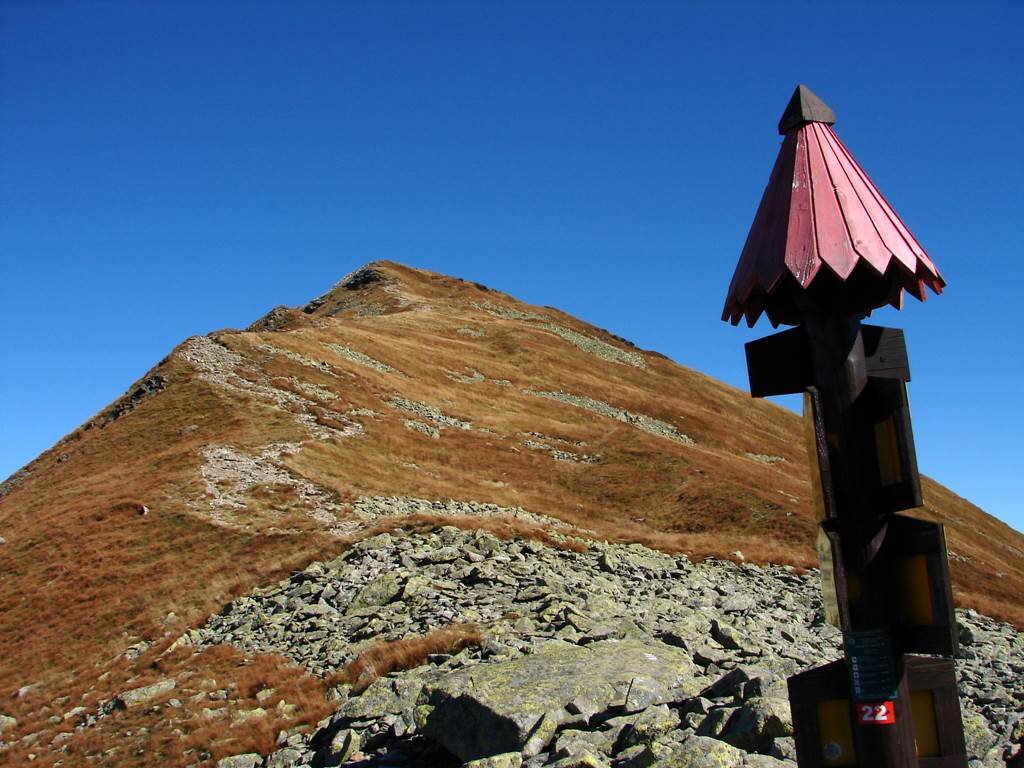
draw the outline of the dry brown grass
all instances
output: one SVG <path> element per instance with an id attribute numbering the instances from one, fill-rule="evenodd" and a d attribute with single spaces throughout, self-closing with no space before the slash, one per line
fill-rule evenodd
<path id="1" fill-rule="evenodd" d="M 408 670 L 423 665 L 431 654 L 454 654 L 466 648 L 482 645 L 485 638 L 479 626 L 472 624 L 457 624 L 433 631 L 425 635 L 376 644 L 363 652 L 343 669 L 330 675 L 325 682 L 330 686 L 349 685 L 353 694 L 361 693 L 380 677 L 392 672 Z"/>
<path id="2" fill-rule="evenodd" d="M 163 679 L 175 679 L 177 688 L 136 708 L 115 711 L 91 727 L 76 731 L 74 718 L 53 727 L 46 719 L 51 709 L 45 707 L 24 723 L 24 727 L 43 732 L 47 740 L 59 733 L 71 734 L 63 743 L 67 753 L 47 752 L 37 745 L 18 747 L 0 754 L 0 760 L 10 765 L 28 764 L 30 754 L 38 756 L 35 765 L 50 765 L 63 756 L 65 766 L 102 754 L 99 765 L 147 768 L 180 768 L 203 761 L 211 763 L 224 756 L 249 752 L 269 753 L 275 749 L 277 735 L 281 730 L 314 724 L 332 712 L 324 683 L 277 654 L 246 656 L 232 646 L 215 646 L 196 655 L 185 649 L 160 658 L 155 649 L 140 660 L 142 675 L 114 675 L 117 688 L 134 688 Z M 93 711 L 101 697 L 92 696 L 82 701 Z M 242 714 L 256 712 L 254 716 L 240 720 Z"/>

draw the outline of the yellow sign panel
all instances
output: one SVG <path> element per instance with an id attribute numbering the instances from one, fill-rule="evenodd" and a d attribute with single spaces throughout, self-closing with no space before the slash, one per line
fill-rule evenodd
<path id="1" fill-rule="evenodd" d="M 880 480 L 882 487 L 895 485 L 903 480 L 900 445 L 895 416 L 890 416 L 874 425 L 874 429 Z"/>
<path id="2" fill-rule="evenodd" d="M 935 622 L 932 594 L 933 590 L 929 579 L 927 558 L 924 554 L 896 559 L 894 564 L 897 571 L 897 582 L 901 591 L 899 602 L 901 622 L 906 625 L 931 625 Z"/>
<path id="3" fill-rule="evenodd" d="M 917 690 L 910 693 L 913 728 L 916 749 L 918 757 L 933 757 L 940 755 L 936 721 L 934 696 L 932 690 Z"/>
<path id="4" fill-rule="evenodd" d="M 850 719 L 850 699 L 827 699 L 817 702 L 817 708 L 823 763 L 831 768 L 857 765 Z"/>

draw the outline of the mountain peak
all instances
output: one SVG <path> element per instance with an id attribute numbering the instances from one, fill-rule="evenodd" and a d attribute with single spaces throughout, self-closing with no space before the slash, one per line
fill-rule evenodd
<path id="1" fill-rule="evenodd" d="M 815 516 L 800 417 L 552 308 L 533 306 L 480 284 L 380 260 L 359 268 L 302 308 L 277 307 L 244 331 L 226 330 L 186 339 L 116 401 L 0 486 L 1 535 L 0 640 L 6 663 L 0 666 L 0 693 L 42 680 L 52 695 L 79 698 L 90 685 L 107 701 L 118 693 L 95 680 L 97 669 L 124 652 L 126 627 L 147 643 L 161 634 L 169 615 L 186 627 L 197 627 L 234 595 L 245 594 L 317 559 L 331 560 L 356 541 L 387 531 L 429 528 L 442 541 L 451 525 L 508 538 L 532 539 L 581 553 L 605 541 L 642 543 L 666 553 L 814 567 Z M 958 595 L 990 614 L 1024 623 L 1019 596 L 1024 587 L 1024 537 L 924 477 L 925 514 L 945 523 L 956 552 L 953 573 Z"/>

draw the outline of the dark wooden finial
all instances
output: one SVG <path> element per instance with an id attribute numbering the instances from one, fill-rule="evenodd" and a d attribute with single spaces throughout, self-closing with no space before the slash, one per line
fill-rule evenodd
<path id="1" fill-rule="evenodd" d="M 833 125 L 836 121 L 835 114 L 826 104 L 805 85 L 800 84 L 794 92 L 779 122 L 779 134 L 785 134 L 791 130 L 810 122 L 821 122 Z"/>

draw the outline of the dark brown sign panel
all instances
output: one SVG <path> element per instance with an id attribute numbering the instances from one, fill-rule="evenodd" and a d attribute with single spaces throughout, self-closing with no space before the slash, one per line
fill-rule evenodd
<path id="1" fill-rule="evenodd" d="M 802 325 L 747 343 L 745 349 L 751 396 L 758 397 L 800 393 L 809 386 L 822 383 L 815 381 L 811 348 L 806 329 Z M 910 381 L 910 372 L 903 331 L 899 329 L 867 325 L 860 325 L 861 342 L 856 347 L 863 350 L 864 373 L 869 377 Z"/>
<path id="2" fill-rule="evenodd" d="M 850 694 L 849 679 L 845 662 L 839 661 L 790 677 L 788 683 L 798 761 L 801 768 L 840 768 L 871 764 L 856 740 L 858 731 L 853 727 L 889 728 L 893 739 L 912 745 L 918 768 L 964 768 L 967 764 L 966 749 L 960 722 L 960 707 L 957 691 L 954 662 L 950 660 L 906 656 L 897 698 L 891 701 L 855 702 Z"/>
<path id="3" fill-rule="evenodd" d="M 879 619 L 883 619 L 896 653 L 921 653 L 955 655 L 959 646 L 943 527 L 939 524 L 893 514 L 886 522 L 877 550 L 869 562 L 857 567 L 855 555 L 843 550 L 843 542 L 857 539 L 841 532 L 848 526 L 833 519 L 822 526 L 831 548 L 831 567 L 840 625 L 846 633 L 879 630 Z"/>
<path id="4" fill-rule="evenodd" d="M 852 405 L 849 413 L 850 433 L 848 438 L 855 443 L 851 447 L 860 451 L 861 486 L 868 505 L 876 514 L 911 509 L 922 505 L 922 499 L 905 382 L 897 378 L 869 378 L 860 395 Z"/>

